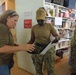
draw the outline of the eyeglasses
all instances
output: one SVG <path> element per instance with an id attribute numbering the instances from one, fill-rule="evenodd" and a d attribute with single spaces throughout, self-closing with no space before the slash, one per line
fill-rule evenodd
<path id="1" fill-rule="evenodd" d="M 9 15 L 7 16 L 18 16 L 18 15 L 15 11 L 11 10 L 7 10 L 5 13 Z"/>
<path id="2" fill-rule="evenodd" d="M 13 16 L 17 16 L 19 15 L 15 12 L 8 14 L 12 17 Z"/>

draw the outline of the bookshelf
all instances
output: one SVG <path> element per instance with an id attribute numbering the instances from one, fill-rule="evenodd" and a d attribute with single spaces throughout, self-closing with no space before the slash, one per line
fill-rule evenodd
<path id="1" fill-rule="evenodd" d="M 60 36 L 61 33 L 62 37 L 56 45 L 55 48 L 56 52 L 58 50 L 62 50 L 64 53 L 65 54 L 67 55 L 70 51 L 69 52 L 70 48 L 69 50 L 70 46 L 70 42 L 71 38 L 73 35 L 74 29 L 74 25 L 75 11 L 74 9 L 70 9 L 63 6 L 52 3 L 46 0 L 45 1 L 44 8 L 45 8 L 48 14 L 48 16 L 46 18 L 46 22 L 52 23 L 53 21 L 54 26 Z M 56 22 L 56 18 L 60 18 L 62 22 L 63 23 L 58 24 L 60 23 L 55 23 Z M 57 21 L 59 22 L 59 20 Z M 69 12 L 70 11 L 72 12 Z"/>

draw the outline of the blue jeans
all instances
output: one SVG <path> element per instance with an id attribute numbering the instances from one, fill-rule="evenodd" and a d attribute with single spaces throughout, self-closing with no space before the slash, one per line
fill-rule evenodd
<path id="1" fill-rule="evenodd" d="M 8 65 L 4 65 L 0 66 L 0 75 L 10 75 L 10 71 Z"/>
<path id="2" fill-rule="evenodd" d="M 8 66 L 7 64 L 5 65 L 0 66 L 0 75 L 10 75 L 10 70 L 13 66 L 14 65 L 14 61 L 12 60 L 9 64 Z"/>

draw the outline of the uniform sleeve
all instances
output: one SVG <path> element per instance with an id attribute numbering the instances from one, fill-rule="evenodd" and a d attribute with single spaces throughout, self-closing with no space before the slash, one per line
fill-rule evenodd
<path id="1" fill-rule="evenodd" d="M 8 38 L 7 29 L 5 27 L 1 26 L 0 27 L 0 47 L 1 47 L 8 44 Z"/>
<path id="2" fill-rule="evenodd" d="M 31 38 L 29 42 L 27 42 L 31 44 L 34 43 L 35 37 L 33 28 L 32 26 L 31 33 Z"/>
<path id="3" fill-rule="evenodd" d="M 51 32 L 54 37 L 59 35 L 57 33 L 56 30 L 53 25 L 50 24 Z"/>

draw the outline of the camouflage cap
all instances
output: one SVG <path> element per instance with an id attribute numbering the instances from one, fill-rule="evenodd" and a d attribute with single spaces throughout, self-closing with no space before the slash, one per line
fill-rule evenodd
<path id="1" fill-rule="evenodd" d="M 36 12 L 36 20 L 42 19 L 40 20 L 45 20 L 46 14 L 46 13 L 45 9 L 41 8 L 39 8 Z"/>

